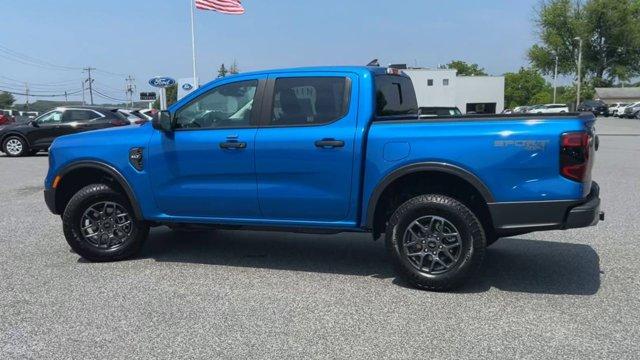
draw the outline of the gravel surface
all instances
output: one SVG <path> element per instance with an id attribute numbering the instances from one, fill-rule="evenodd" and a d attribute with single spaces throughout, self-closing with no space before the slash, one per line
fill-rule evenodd
<path id="1" fill-rule="evenodd" d="M 140 258 L 116 263 L 87 263 L 70 251 L 62 235 L 60 218 L 49 213 L 42 198 L 42 182 L 47 166 L 47 155 L 16 159 L 0 156 L 0 359 L 65 359 L 202 358 L 206 359 L 251 358 L 453 359 L 464 358 L 637 358 L 640 353 L 640 221 L 640 121 L 608 119 L 598 122 L 601 139 L 594 176 L 601 186 L 607 221 L 591 228 L 530 234 L 502 240 L 488 250 L 484 266 L 470 285 L 454 293 L 432 293 L 410 289 L 393 277 L 382 242 L 372 242 L 369 236 L 349 234 L 326 236 L 266 232 L 220 231 L 186 233 L 154 228 Z"/>

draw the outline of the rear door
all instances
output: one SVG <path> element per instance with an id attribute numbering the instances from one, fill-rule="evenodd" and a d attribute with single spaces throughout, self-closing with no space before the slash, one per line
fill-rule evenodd
<path id="1" fill-rule="evenodd" d="M 61 125 L 60 124 L 57 136 L 72 134 L 106 127 L 105 121 L 100 121 L 106 117 L 99 112 L 89 109 L 68 109 L 64 111 Z"/>
<path id="2" fill-rule="evenodd" d="M 354 148 L 358 102 L 358 79 L 355 74 L 323 72 L 319 73 L 301 73 L 270 76 L 260 119 L 261 123 L 256 136 L 256 172 L 260 209 L 263 216 L 270 220 L 329 222 L 344 220 L 349 213 L 354 161 Z"/>

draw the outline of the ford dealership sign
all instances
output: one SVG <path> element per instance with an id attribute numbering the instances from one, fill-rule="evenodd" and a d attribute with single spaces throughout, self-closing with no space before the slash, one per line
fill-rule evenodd
<path id="1" fill-rule="evenodd" d="M 149 80 L 149 84 L 154 87 L 161 88 L 165 88 L 176 84 L 175 80 L 169 77 L 155 77 Z"/>
<path id="2" fill-rule="evenodd" d="M 186 91 L 189 91 L 193 89 L 193 86 L 189 83 L 185 83 L 182 85 L 182 89 Z"/>

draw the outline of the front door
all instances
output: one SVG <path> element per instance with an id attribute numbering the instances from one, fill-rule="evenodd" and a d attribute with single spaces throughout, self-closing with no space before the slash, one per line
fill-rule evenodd
<path id="1" fill-rule="evenodd" d="M 257 128 L 253 110 L 259 99 L 256 95 L 259 79 L 237 80 L 215 87 L 175 110 L 174 114 L 176 130 L 169 132 L 157 131 L 152 137 L 149 147 L 149 175 L 157 205 L 162 212 L 171 216 L 191 218 L 206 218 L 249 219 L 259 217 L 255 171 L 254 145 Z"/>
<path id="2" fill-rule="evenodd" d="M 44 114 L 35 120 L 34 129 L 28 133 L 28 139 L 32 148 L 42 149 L 47 148 L 58 135 L 59 129 L 62 122 L 62 111 L 55 110 Z"/>
<path id="3" fill-rule="evenodd" d="M 265 107 L 261 115 L 261 124 L 256 137 L 256 170 L 260 208 L 264 217 L 273 220 L 326 222 L 339 221 L 346 218 L 350 209 L 354 162 L 354 148 L 358 100 L 358 78 L 349 74 L 320 72 L 316 74 L 304 73 L 270 77 L 265 94 Z"/>

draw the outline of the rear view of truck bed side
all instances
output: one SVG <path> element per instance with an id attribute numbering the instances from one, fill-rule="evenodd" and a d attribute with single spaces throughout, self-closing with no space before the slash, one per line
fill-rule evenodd
<path id="1" fill-rule="evenodd" d="M 591 172 L 596 144 L 593 115 L 571 115 L 487 117 L 468 117 L 444 119 L 379 119 L 373 122 L 368 133 L 364 187 L 363 217 L 376 234 L 385 231 L 380 225 L 400 203 L 419 193 L 432 192 L 449 194 L 474 205 L 475 211 L 481 215 L 484 224 L 494 238 L 540 230 L 558 229 L 587 226 L 592 222 L 591 214 L 583 214 L 583 219 L 569 213 L 570 209 L 585 202 L 589 196 L 597 198 L 597 184 L 592 185 Z M 600 212 L 596 205 L 590 212 Z"/>

